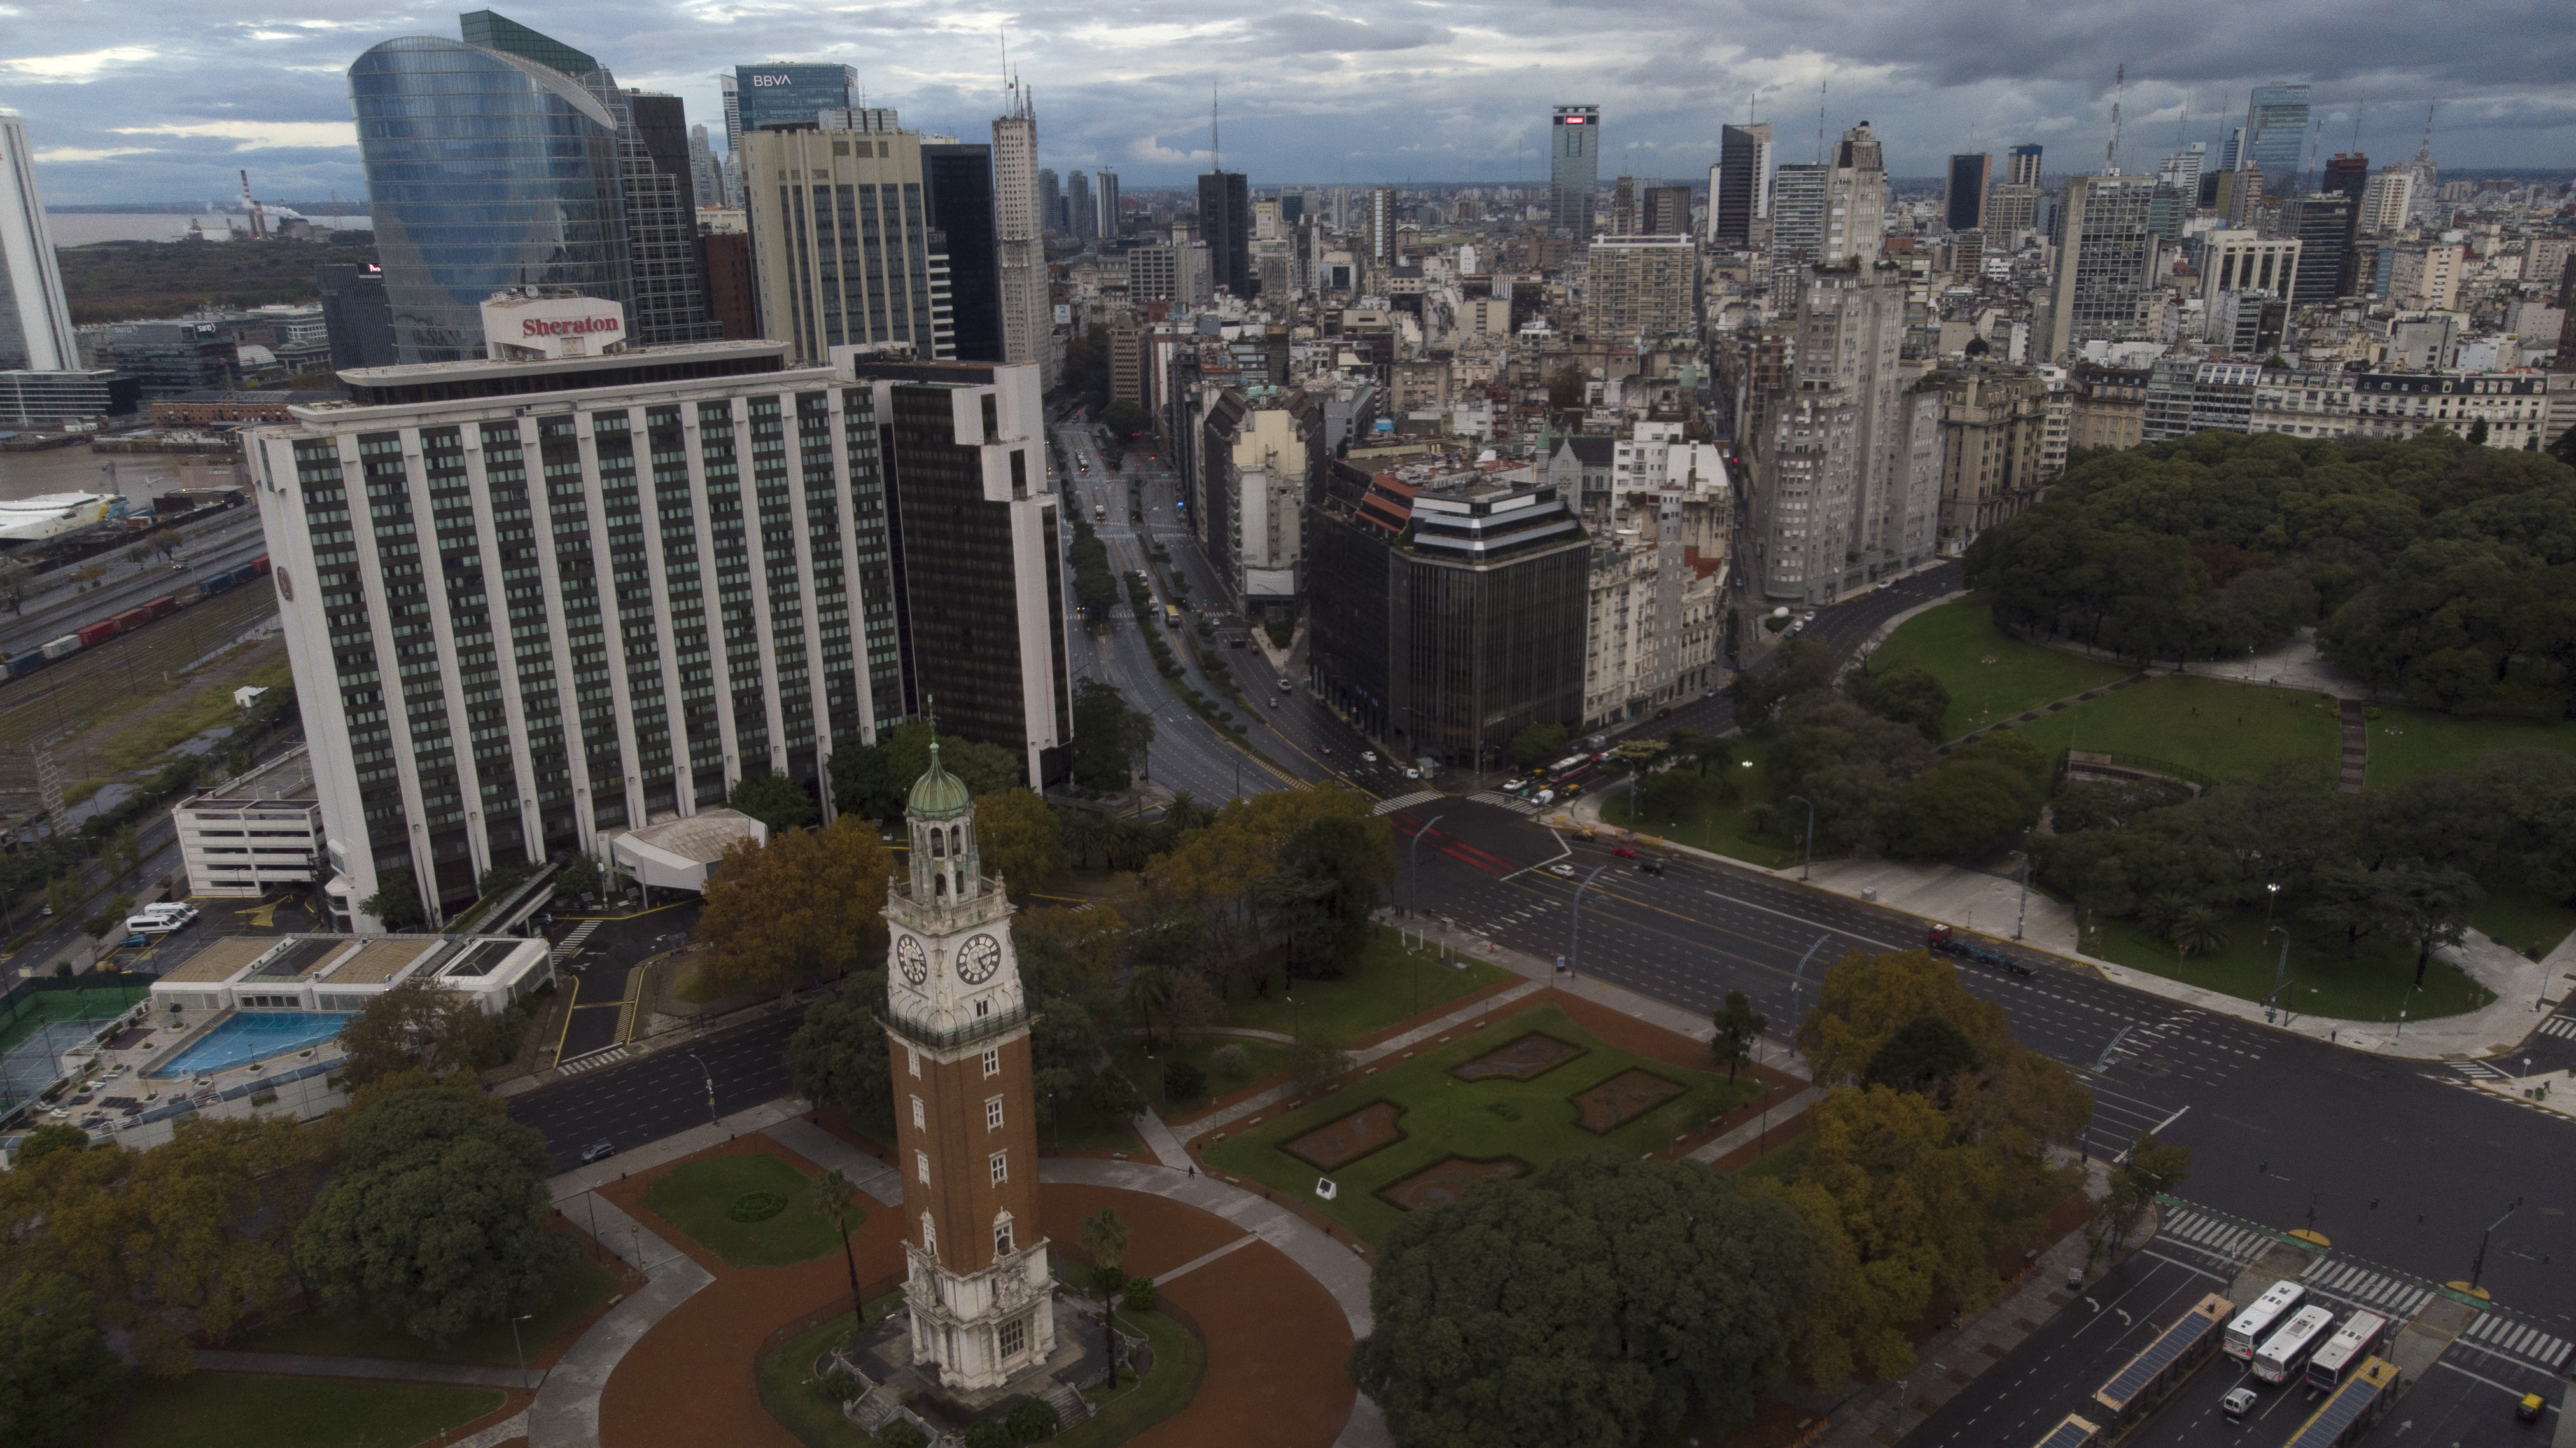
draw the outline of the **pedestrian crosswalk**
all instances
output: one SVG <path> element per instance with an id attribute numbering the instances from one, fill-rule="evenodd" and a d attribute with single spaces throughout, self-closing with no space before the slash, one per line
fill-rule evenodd
<path id="1" fill-rule="evenodd" d="M 2332 1256 L 2319 1259 L 2301 1278 L 2310 1288 L 2326 1295 L 2340 1297 L 2390 1315 L 2401 1321 L 2409 1318 L 2434 1292 L 2433 1286 Z"/>
<path id="2" fill-rule="evenodd" d="M 572 1074 L 607 1065 L 627 1058 L 631 1053 L 631 1048 L 624 1044 L 619 1044 L 559 1064 L 558 1069 L 565 1074 Z"/>
<path id="3" fill-rule="evenodd" d="M 2451 1070 L 2472 1082 L 2493 1081 L 2508 1081 L 2513 1079 L 2510 1074 L 2482 1061 L 2466 1060 L 2449 1062 Z"/>
<path id="4" fill-rule="evenodd" d="M 1533 802 L 1496 791 L 1487 791 L 1471 796 L 1472 802 L 1492 805 L 1524 815 L 1536 815 L 1541 807 Z"/>
<path id="5" fill-rule="evenodd" d="M 2554 1015 L 2544 1021 L 2539 1028 L 2541 1034 L 2567 1039 L 2576 1039 L 2576 1016 Z"/>
<path id="6" fill-rule="evenodd" d="M 1382 816 L 1445 798 L 1440 792 L 1426 790 L 1406 794 L 1383 800 L 1373 808 L 1372 813 Z"/>
<path id="7" fill-rule="evenodd" d="M 2203 1210 L 2184 1208 L 2169 1210 L 2164 1226 L 2165 1232 L 2193 1245 L 2203 1252 L 2237 1263 L 2250 1262 L 2278 1241 L 2278 1235 L 2267 1229 Z"/>
<path id="8" fill-rule="evenodd" d="M 578 950 L 592 933 L 597 930 L 602 922 L 594 920 L 578 924 L 557 946 L 558 956 L 567 956 Z"/>
<path id="9" fill-rule="evenodd" d="M 2481 1314 L 2462 1335 L 2465 1339 L 2489 1350 L 2530 1360 L 2551 1371 L 2557 1371 L 2566 1364 L 2576 1344 L 2530 1325 L 2521 1323 L 2499 1312 L 2489 1311 Z"/>

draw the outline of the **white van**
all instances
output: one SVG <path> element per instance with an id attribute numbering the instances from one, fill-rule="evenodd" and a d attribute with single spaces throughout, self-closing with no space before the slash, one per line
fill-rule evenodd
<path id="1" fill-rule="evenodd" d="M 173 933 L 185 927 L 185 921 L 166 914 L 138 914 L 127 917 L 124 923 L 128 934 L 158 935 Z"/>
<path id="2" fill-rule="evenodd" d="M 165 901 L 145 905 L 138 913 L 163 917 L 174 921 L 183 926 L 194 922 L 201 914 L 196 907 L 181 902 Z"/>

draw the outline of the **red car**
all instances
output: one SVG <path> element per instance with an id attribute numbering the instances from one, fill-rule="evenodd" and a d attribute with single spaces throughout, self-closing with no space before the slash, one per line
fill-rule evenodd
<path id="1" fill-rule="evenodd" d="M 1614 858 L 1625 859 L 1633 859 L 1638 858 L 1637 851 L 1630 847 L 1622 845 L 1614 847 L 1612 851 Z"/>

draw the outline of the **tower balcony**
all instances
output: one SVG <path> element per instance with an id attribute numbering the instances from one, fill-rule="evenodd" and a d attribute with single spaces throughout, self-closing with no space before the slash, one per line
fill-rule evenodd
<path id="1" fill-rule="evenodd" d="M 924 1049 L 943 1052 L 952 1051 L 992 1037 L 1003 1035 L 1032 1023 L 1037 1014 L 1025 1002 L 981 1016 L 961 1016 L 944 1023 L 914 1017 L 890 1008 L 877 1016 L 881 1026 Z"/>

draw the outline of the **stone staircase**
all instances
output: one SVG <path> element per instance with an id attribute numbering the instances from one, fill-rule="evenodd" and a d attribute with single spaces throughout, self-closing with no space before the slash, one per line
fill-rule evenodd
<path id="1" fill-rule="evenodd" d="M 2341 702 L 2340 714 L 2341 734 L 2341 754 L 2338 793 L 2357 795 L 2363 791 L 2368 757 L 2368 729 L 2364 702 L 2347 698 Z"/>
<path id="2" fill-rule="evenodd" d="M 874 1385 L 854 1404 L 844 1406 L 845 1416 L 863 1432 L 873 1437 L 888 1424 L 903 1415 L 902 1405 L 898 1397 L 884 1385 Z"/>
<path id="3" fill-rule="evenodd" d="M 1057 1411 L 1061 1431 L 1068 1431 L 1093 1416 L 1088 1401 L 1071 1387 L 1060 1382 L 1055 1382 L 1038 1396 Z"/>

